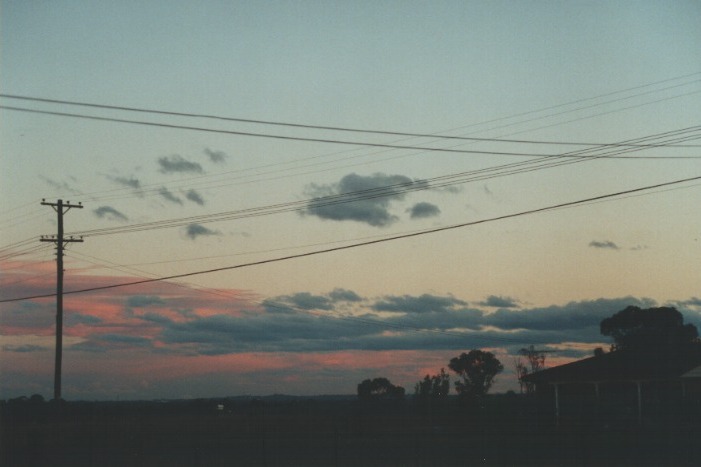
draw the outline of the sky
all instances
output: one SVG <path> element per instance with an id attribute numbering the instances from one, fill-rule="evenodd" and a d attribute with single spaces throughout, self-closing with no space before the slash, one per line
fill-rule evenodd
<path id="1" fill-rule="evenodd" d="M 64 213 L 65 233 L 84 240 L 65 245 L 63 395 L 67 400 L 148 399 L 280 394 L 353 394 L 361 380 L 382 376 L 412 392 L 415 383 L 473 347 L 492 351 L 505 365 L 493 391 L 518 390 L 513 363 L 524 346 L 548 349 L 547 367 L 587 356 L 612 342 L 599 334 L 599 321 L 629 306 L 676 306 L 688 322 L 701 326 L 701 9 L 699 2 L 497 1 L 203 2 L 16 1 L 1 0 L 0 19 L 0 398 L 53 393 L 55 296 L 56 284 L 55 245 L 39 237 L 57 234 L 57 212 L 41 202 L 83 204 Z"/>

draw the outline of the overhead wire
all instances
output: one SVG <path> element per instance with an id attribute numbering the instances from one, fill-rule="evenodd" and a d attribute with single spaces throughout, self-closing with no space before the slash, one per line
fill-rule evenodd
<path id="1" fill-rule="evenodd" d="M 564 107 L 587 101 L 593 101 L 601 98 L 645 88 L 690 77 L 699 75 L 700 73 L 694 73 L 686 75 L 671 78 L 626 89 L 577 100 L 566 103 L 526 112 L 510 116 L 497 118 L 483 122 L 467 125 L 450 130 L 446 130 L 446 132 L 455 130 L 478 126 L 499 121 L 507 120 L 523 116 L 535 114 L 546 111 Z M 538 120 L 550 117 L 554 115 L 552 115 L 547 115 L 535 118 L 531 118 L 518 122 L 509 123 L 496 128 L 508 127 L 535 120 Z M 662 89 L 657 89 L 644 93 L 640 93 L 629 96 L 623 99 L 635 97 L 642 95 L 658 92 L 668 89 L 669 88 L 660 88 Z M 534 128 L 522 131 L 500 136 L 497 138 L 502 138 L 530 131 L 534 131 Z M 288 163 L 269 164 L 262 167 L 285 165 L 292 163 L 296 163 L 298 161 L 292 161 Z M 587 108 L 603 105 L 610 103 L 611 101 L 598 103 L 587 106 Z M 329 156 L 334 154 L 327 155 L 315 156 L 302 160 L 321 158 Z M 558 115 L 583 109 L 580 107 L 579 109 L 569 110 L 561 112 L 555 115 Z M 128 189 L 115 189 L 114 190 L 110 190 L 107 192 L 124 192 Z M 152 190 L 149 194 L 153 195 L 158 193 L 157 190 Z M 190 179 L 198 178 L 209 177 L 209 175 L 198 176 Z M 22 98 L 33 99 L 25 96 L 13 96 Z M 142 196 L 144 192 L 139 192 L 136 196 Z M 426 135 L 429 136 L 438 136 L 438 134 Z M 182 113 L 182 115 L 196 115 L 194 114 L 188 114 Z M 555 124 L 556 126 L 564 123 L 560 122 Z M 364 155 L 356 156 L 357 157 L 368 157 Z M 269 122 L 272 123 L 278 123 L 285 124 L 287 123 L 275 122 Z M 696 81 L 691 82 L 682 84 L 691 84 Z M 481 131 L 488 131 L 492 129 L 486 129 Z M 252 169 L 244 169 L 243 171 L 247 171 Z M 154 111 L 157 112 L 161 112 L 168 113 L 163 111 Z M 99 104 L 88 104 L 91 105 L 101 105 Z M 129 197 L 135 196 L 132 193 Z M 585 118 L 590 118 L 594 116 L 589 116 Z M 298 124 L 288 124 L 291 125 L 300 125 Z M 218 118 L 215 115 L 211 117 Z M 224 119 L 229 117 L 220 117 Z M 407 156 L 398 156 L 402 158 Z M 580 144 L 588 144 L 586 143 L 577 143 Z M 53 100 L 49 99 L 49 101 L 57 101 Z M 148 109 L 140 109 L 145 111 Z M 547 125 L 551 127 L 555 125 Z M 665 157 L 669 158 L 671 157 L 667 156 Z M 252 168 L 254 171 L 256 168 Z M 234 171 L 237 172 L 242 172 L 240 171 Z"/>
<path id="2" fill-rule="evenodd" d="M 552 141 L 514 140 L 447 135 L 440 133 L 417 133 L 382 130 L 364 129 L 334 126 L 317 125 L 231 117 L 199 113 L 191 113 L 159 110 L 136 107 L 122 106 L 75 101 L 36 97 L 4 93 L 0 93 L 0 97 L 10 99 L 44 103 L 68 105 L 107 110 L 114 110 L 170 116 L 219 120 L 228 122 L 249 123 L 261 125 L 278 126 L 307 129 L 330 131 L 347 132 L 418 138 L 434 138 L 481 142 L 499 142 L 556 145 L 579 145 L 588 146 L 594 144 L 603 146 L 607 143 L 560 142 Z M 691 81 L 609 101 L 610 103 L 689 85 L 699 83 L 701 79 L 696 79 Z M 582 107 L 573 110 L 575 111 L 587 109 L 600 104 L 594 104 L 593 106 Z M 685 77 L 698 75 L 698 72 Z M 667 82 L 669 80 L 664 80 L 656 84 Z M 550 116 L 561 115 L 557 113 Z"/>
<path id="3" fill-rule="evenodd" d="M 539 159 L 466 172 L 445 175 L 427 179 L 389 185 L 369 189 L 259 207 L 233 211 L 157 221 L 139 224 L 71 232 L 74 236 L 96 236 L 182 226 L 192 223 L 207 223 L 295 211 L 313 210 L 332 205 L 349 203 L 381 197 L 402 195 L 414 191 L 443 188 L 457 184 L 543 169 L 581 161 L 608 157 L 612 154 L 619 155 L 637 148 L 628 148 L 610 152 L 586 154 L 586 150 L 574 151 L 562 156 L 568 160 L 554 161 Z M 688 129 L 648 136 L 636 140 L 656 140 L 661 138 L 684 134 Z M 574 162 L 567 158 L 578 157 Z M 701 127 L 691 127 L 694 131 Z"/>
<path id="4" fill-rule="evenodd" d="M 428 229 L 413 233 L 396 235 L 384 238 L 297 254 L 223 267 L 185 273 L 176 274 L 154 278 L 109 285 L 93 287 L 63 292 L 64 295 L 84 293 L 102 290 L 119 288 L 148 283 L 170 280 L 243 268 L 291 260 L 372 245 L 467 227 L 555 210 L 588 204 L 597 201 L 690 182 L 701 179 L 701 175 L 647 186 L 557 204 L 484 219 Z M 55 293 L 7 299 L 1 299 L 0 303 L 55 297 Z"/>

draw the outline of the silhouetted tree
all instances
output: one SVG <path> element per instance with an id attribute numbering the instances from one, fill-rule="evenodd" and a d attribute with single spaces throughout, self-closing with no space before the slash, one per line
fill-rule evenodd
<path id="1" fill-rule="evenodd" d="M 405 391 L 403 387 L 393 385 L 387 378 L 379 377 L 371 380 L 367 379 L 358 384 L 357 389 L 357 394 L 360 399 L 396 398 L 403 398 L 405 394 Z"/>
<path id="2" fill-rule="evenodd" d="M 638 350 L 649 349 L 669 349 L 693 342 L 698 339 L 698 330 L 693 324 L 683 324 L 683 315 L 673 307 L 665 307 L 642 309 L 635 306 L 630 306 L 601 321 L 600 326 L 601 334 L 612 337 L 615 342 L 612 346 L 612 350 L 631 348 Z"/>
<path id="3" fill-rule="evenodd" d="M 458 357 L 451 359 L 448 367 L 462 379 L 455 382 L 456 392 L 462 396 L 467 396 L 471 398 L 480 398 L 488 392 L 492 385 L 497 374 L 503 371 L 503 365 L 491 352 L 473 349 L 468 353 L 463 353 Z"/>
<path id="4" fill-rule="evenodd" d="M 547 350 L 541 350 L 535 349 L 533 345 L 532 345 L 527 348 L 523 348 L 518 352 L 527 359 L 525 363 L 519 356 L 515 363 L 515 367 L 522 393 L 530 394 L 535 391 L 535 384 L 524 381 L 523 378 L 528 375 L 544 369 L 545 365 L 546 352 L 550 352 Z"/>
<path id="5" fill-rule="evenodd" d="M 415 386 L 415 396 L 422 398 L 444 398 L 448 396 L 450 388 L 450 378 L 444 368 L 441 368 L 440 373 L 432 376 L 426 375 L 423 380 L 419 381 Z"/>

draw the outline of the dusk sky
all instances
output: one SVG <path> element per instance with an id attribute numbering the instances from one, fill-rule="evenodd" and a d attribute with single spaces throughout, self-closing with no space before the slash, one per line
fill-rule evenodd
<path id="1" fill-rule="evenodd" d="M 53 386 L 55 297 L 30 298 L 55 292 L 55 250 L 39 236 L 56 234 L 56 212 L 40 200 L 83 203 L 65 214 L 65 232 L 85 239 L 66 246 L 65 292 L 196 273 L 185 277 L 64 295 L 63 397 L 67 399 L 145 399 L 275 394 L 352 394 L 362 379 L 384 376 L 409 391 L 427 373 L 435 374 L 460 352 L 479 347 L 494 352 L 506 367 L 492 390 L 518 389 L 513 366 L 519 349 L 531 345 L 548 350 L 548 366 L 587 356 L 612 342 L 599 334 L 599 321 L 628 306 L 676 306 L 686 320 L 701 328 L 701 8 L 699 1 L 349 1 L 26 1 L 0 0 L 0 399 L 38 393 L 50 398 Z"/>

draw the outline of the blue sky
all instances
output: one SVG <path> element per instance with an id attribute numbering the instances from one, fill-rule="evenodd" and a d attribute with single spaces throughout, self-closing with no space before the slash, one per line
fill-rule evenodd
<path id="1" fill-rule="evenodd" d="M 701 114 L 701 8 L 697 2 L 305 2 L 30 2 L 2 1 L 0 87 L 0 236 L 3 255 L 0 282 L 3 297 L 14 298 L 53 291 L 51 244 L 39 244 L 37 236 L 55 233 L 55 215 L 40 199 L 81 201 L 86 208 L 66 213 L 66 231 L 85 234 L 85 243 L 70 245 L 66 258 L 66 290 L 226 267 L 491 218 L 701 175 L 698 143 Z M 66 370 L 74 397 L 146 397 L 283 392 L 293 393 L 352 392 L 359 380 L 382 375 L 408 387 L 472 346 L 494 349 L 509 367 L 514 350 L 531 343 L 561 347 L 553 361 L 582 355 L 607 342 L 595 334 L 597 321 L 629 304 L 675 304 L 690 321 L 699 323 L 700 184 L 696 181 L 577 207 L 518 217 L 337 252 L 195 276 L 170 283 L 67 296 L 67 347 Z M 0 387 L 1 397 L 50 391 L 52 300 L 0 303 L 3 372 L 14 375 L 16 383 Z M 17 96 L 243 119 L 250 122 L 123 111 L 9 98 Z M 382 195 L 350 203 L 318 206 L 309 200 L 388 186 L 396 186 Z M 22 112 L 7 106 L 204 129 L 199 131 Z M 103 364 L 126 354 L 144 363 L 125 368 L 121 385 L 110 383 Z M 442 149 L 433 151 L 246 136 L 230 132 Z M 537 166 L 536 157 L 573 152 L 594 158 L 549 168 Z M 415 137 L 253 123 L 249 120 L 427 135 Z M 275 388 L 251 366 L 254 360 L 289 375 L 289 381 Z M 626 153 L 596 145 L 624 142 L 658 146 L 625 148 Z M 141 224 L 145 230 L 98 235 L 94 229 L 127 229 Z M 560 331 L 540 329 L 543 309 Z M 513 172 L 502 166 L 515 163 L 534 170 Z M 497 388 L 514 387 L 513 379 L 505 374 Z M 150 223 L 169 220 L 175 226 L 157 230 Z M 491 141 L 457 140 L 444 136 L 486 138 Z M 278 204 L 291 209 L 270 214 Z"/>

